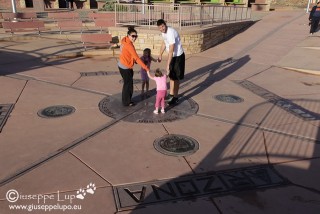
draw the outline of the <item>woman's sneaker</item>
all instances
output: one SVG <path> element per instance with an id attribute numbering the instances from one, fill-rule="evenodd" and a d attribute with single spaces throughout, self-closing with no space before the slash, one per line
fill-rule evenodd
<path id="1" fill-rule="evenodd" d="M 170 105 L 174 105 L 178 103 L 178 98 L 174 97 L 171 99 L 172 100 L 167 103 Z"/>
<path id="2" fill-rule="evenodd" d="M 165 111 L 164 108 L 163 110 L 162 108 L 161 113 L 163 113 L 164 115 Z"/>
<path id="3" fill-rule="evenodd" d="M 165 97 L 165 101 L 169 102 L 173 99 L 174 95 L 168 94 L 166 98 Z"/>
<path id="4" fill-rule="evenodd" d="M 160 112 L 158 110 L 154 110 L 153 112 L 154 114 L 158 114 Z"/>

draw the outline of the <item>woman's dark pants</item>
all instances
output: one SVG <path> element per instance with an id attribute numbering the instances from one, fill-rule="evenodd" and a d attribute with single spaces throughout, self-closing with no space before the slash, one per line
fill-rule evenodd
<path id="1" fill-rule="evenodd" d="M 119 70 L 123 79 L 122 99 L 122 103 L 124 106 L 128 106 L 130 104 L 133 93 L 133 69 L 123 69 L 119 67 Z"/>

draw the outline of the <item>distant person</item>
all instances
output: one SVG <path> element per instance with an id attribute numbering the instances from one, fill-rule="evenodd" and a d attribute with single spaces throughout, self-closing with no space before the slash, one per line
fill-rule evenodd
<path id="1" fill-rule="evenodd" d="M 68 5 L 70 10 L 74 10 L 74 0 L 66 0 L 68 1 Z"/>
<path id="2" fill-rule="evenodd" d="M 164 49 L 168 54 L 168 59 L 166 69 L 167 73 L 169 73 L 170 83 L 170 92 L 167 99 L 169 105 L 175 105 L 178 101 L 178 95 L 180 83 L 180 80 L 184 79 L 185 67 L 185 55 L 182 46 L 179 33 L 172 27 L 168 27 L 163 19 L 158 19 L 157 24 L 158 28 L 162 34 L 163 40 L 160 50 L 160 53 L 157 61 L 161 62 Z"/>
<path id="3" fill-rule="evenodd" d="M 44 0 L 45 6 L 45 8 L 52 8 L 50 0 Z"/>
<path id="4" fill-rule="evenodd" d="M 163 72 L 159 69 L 156 69 L 154 78 L 148 71 L 147 73 L 150 79 L 154 80 L 156 83 L 156 90 L 157 90 L 155 106 L 154 114 L 158 114 L 160 106 L 161 106 L 161 113 L 165 113 L 165 100 L 167 89 L 167 82 L 166 84 L 167 75 L 162 73 Z"/>
<path id="5" fill-rule="evenodd" d="M 66 4 L 66 8 L 70 9 L 69 8 L 69 0 L 65 0 Z M 50 0 L 48 0 L 48 1 L 49 1 Z"/>
<path id="6" fill-rule="evenodd" d="M 140 71 L 142 83 L 142 87 L 141 96 L 145 97 L 149 97 L 149 78 L 145 69 L 144 70 L 142 66 L 140 70 Z M 145 50 L 144 48 L 143 54 L 140 58 L 149 69 L 150 69 L 151 65 L 151 61 L 157 62 L 157 60 L 152 57 L 151 54 L 151 49 L 147 48 Z M 144 88 L 146 88 L 146 93 L 144 93 Z"/>
<path id="7" fill-rule="evenodd" d="M 148 72 L 150 70 L 149 69 L 140 58 L 137 53 L 133 44 L 136 40 L 138 38 L 137 31 L 133 28 L 135 27 L 129 26 L 128 29 L 127 36 L 126 36 L 121 40 L 120 53 L 119 57 L 118 66 L 120 73 L 123 79 L 122 100 L 122 104 L 125 106 L 133 106 L 136 104 L 135 103 L 131 101 L 131 100 L 133 93 L 133 67 L 135 63 L 138 63 L 142 68 Z"/>
<path id="8" fill-rule="evenodd" d="M 314 6 L 313 7 L 311 11 L 309 16 L 310 32 L 311 35 L 316 32 L 319 24 L 320 18 L 320 2 L 316 2 L 318 3 Z"/>

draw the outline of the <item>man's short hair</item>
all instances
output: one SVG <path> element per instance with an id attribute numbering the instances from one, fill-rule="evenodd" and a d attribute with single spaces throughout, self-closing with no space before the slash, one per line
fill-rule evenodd
<path id="1" fill-rule="evenodd" d="M 159 26 L 163 24 L 166 25 L 166 23 L 163 19 L 159 19 L 157 22 L 157 26 Z"/>

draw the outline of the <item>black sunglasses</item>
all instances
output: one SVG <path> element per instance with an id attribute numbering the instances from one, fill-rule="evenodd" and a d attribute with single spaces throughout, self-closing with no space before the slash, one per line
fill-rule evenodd
<path id="1" fill-rule="evenodd" d="M 137 35 L 129 35 L 133 38 L 137 38 L 139 36 Z"/>

